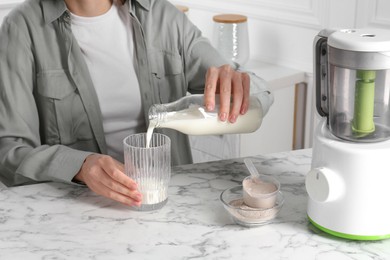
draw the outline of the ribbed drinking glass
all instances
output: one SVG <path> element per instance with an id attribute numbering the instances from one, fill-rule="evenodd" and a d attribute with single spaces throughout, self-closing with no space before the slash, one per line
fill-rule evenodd
<path id="1" fill-rule="evenodd" d="M 146 133 L 132 134 L 124 139 L 124 147 L 125 169 L 126 174 L 135 181 L 137 182 L 139 191 L 142 193 L 142 203 L 140 207 L 132 207 L 132 209 L 140 211 L 146 211 L 160 209 L 167 203 L 168 195 L 168 187 L 171 175 L 171 142 L 168 136 L 157 133 L 152 133 L 150 144 L 148 148 L 146 146 Z"/>

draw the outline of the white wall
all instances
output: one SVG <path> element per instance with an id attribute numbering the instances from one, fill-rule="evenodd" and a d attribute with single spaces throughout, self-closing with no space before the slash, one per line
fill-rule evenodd
<path id="1" fill-rule="evenodd" d="M 185 5 L 190 8 L 188 14 L 191 20 L 203 31 L 204 35 L 211 38 L 213 26 L 212 16 L 219 13 L 236 13 L 248 16 L 251 59 L 266 61 L 285 66 L 294 68 L 308 72 L 312 72 L 312 44 L 314 36 L 323 28 L 346 28 L 377 27 L 390 29 L 390 1 L 385 0 L 272 0 L 170 0 L 175 4 Z"/>
<path id="2" fill-rule="evenodd" d="M 175 4 L 179 4 L 189 6 L 189 18 L 203 31 L 204 35 L 211 39 L 213 25 L 212 16 L 219 13 L 237 13 L 247 15 L 249 19 L 250 49 L 252 59 L 265 61 L 310 72 L 312 71 L 312 42 L 315 35 L 323 28 L 347 28 L 376 27 L 390 29 L 390 1 L 386 0 L 272 0 L 169 0 Z M 11 8 L 24 0 L 0 0 L 0 22 Z"/>
<path id="3" fill-rule="evenodd" d="M 11 9 L 18 4 L 24 1 L 25 0 L 0 0 L 0 25 L 4 17 L 10 10 Z"/>

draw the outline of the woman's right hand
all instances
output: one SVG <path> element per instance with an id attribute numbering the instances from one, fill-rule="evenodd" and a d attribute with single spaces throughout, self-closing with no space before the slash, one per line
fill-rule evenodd
<path id="1" fill-rule="evenodd" d="M 98 194 L 119 202 L 129 206 L 141 206 L 142 197 L 141 193 L 138 191 L 136 182 L 129 177 L 124 172 L 124 165 L 107 155 L 93 154 L 86 158 L 79 172 L 75 175 L 74 179 L 83 182 L 93 191 Z"/>

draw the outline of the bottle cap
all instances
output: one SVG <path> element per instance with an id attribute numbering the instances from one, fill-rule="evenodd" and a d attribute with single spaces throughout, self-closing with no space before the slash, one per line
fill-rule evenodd
<path id="1" fill-rule="evenodd" d="M 189 11 L 189 8 L 187 6 L 179 5 L 175 5 L 177 9 L 178 9 L 184 13 Z"/>
<path id="2" fill-rule="evenodd" d="M 213 18 L 214 21 L 218 23 L 242 23 L 247 22 L 247 17 L 243 15 L 235 14 L 221 14 L 219 15 L 215 15 Z"/>

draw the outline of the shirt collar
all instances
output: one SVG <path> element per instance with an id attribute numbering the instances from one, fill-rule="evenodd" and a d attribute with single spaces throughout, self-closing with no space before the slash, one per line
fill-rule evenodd
<path id="1" fill-rule="evenodd" d="M 150 7 L 150 0 L 132 0 L 132 2 L 136 1 L 137 2 L 145 9 L 148 11 L 149 11 Z"/>
<path id="2" fill-rule="evenodd" d="M 44 19 L 46 23 L 50 23 L 62 16 L 67 10 L 67 8 L 64 0 L 42 0 L 42 4 Z M 135 1 L 139 3 L 142 7 L 148 11 L 149 11 L 150 7 L 150 1 L 148 0 L 130 0 L 133 2 Z"/>
<path id="3" fill-rule="evenodd" d="M 139 5 L 140 5 L 145 9 L 148 11 L 149 11 L 150 7 L 150 0 L 127 0 L 125 1 L 129 1 L 132 3 L 129 6 L 129 11 L 133 11 L 130 9 L 132 9 L 131 5 L 132 7 L 136 1 Z"/>
<path id="4" fill-rule="evenodd" d="M 64 0 L 43 0 L 42 2 L 42 6 L 44 19 L 46 23 L 50 23 L 62 16 L 67 10 L 67 8 Z"/>

